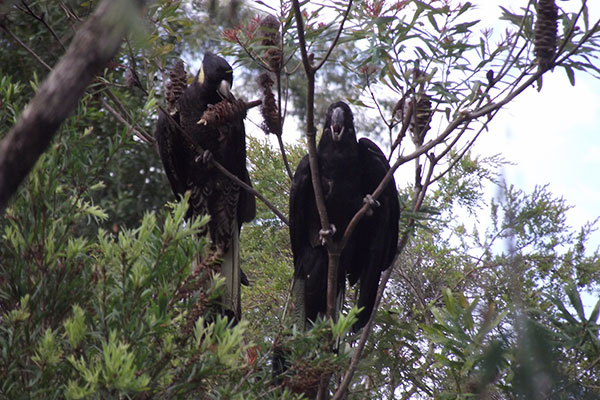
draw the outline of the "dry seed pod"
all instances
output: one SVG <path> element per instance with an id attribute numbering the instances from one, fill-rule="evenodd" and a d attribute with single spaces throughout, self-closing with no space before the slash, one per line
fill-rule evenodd
<path id="1" fill-rule="evenodd" d="M 170 114 L 173 114 L 177 109 L 177 102 L 179 98 L 183 92 L 187 87 L 187 74 L 185 70 L 183 61 L 180 58 L 173 67 L 170 72 L 170 80 L 167 84 L 166 93 L 167 109 Z"/>
<path id="2" fill-rule="evenodd" d="M 552 67 L 553 59 L 555 55 L 557 42 L 557 29 L 558 9 L 554 0 L 539 0 L 537 6 L 536 12 L 537 16 L 534 34 L 534 50 L 539 68 L 545 71 Z"/>
<path id="3" fill-rule="evenodd" d="M 245 119 L 247 112 L 247 110 L 262 103 L 259 101 L 246 102 L 242 100 L 235 100 L 231 101 L 227 100 L 223 100 L 214 105 L 209 105 L 208 109 L 203 114 L 201 118 L 196 124 L 207 125 L 214 127 L 217 127 L 226 124 L 226 123 L 238 118 Z"/>
<path id="4" fill-rule="evenodd" d="M 265 133 L 272 133 L 276 135 L 281 135 L 281 125 L 279 119 L 279 113 L 274 94 L 273 95 L 272 88 L 273 82 L 268 73 L 264 73 L 259 76 L 258 81 L 259 85 L 262 89 L 263 95 L 263 100 L 261 108 L 261 113 L 263 117 L 264 121 L 261 127 Z"/>
<path id="5" fill-rule="evenodd" d="M 269 14 L 260 21 L 260 26 L 263 36 L 261 43 L 261 45 L 265 47 L 264 58 L 267 64 L 271 69 L 274 72 L 278 73 L 281 68 L 283 56 L 280 46 L 281 38 L 279 30 L 280 26 L 279 20 L 274 16 Z"/>
<path id="6" fill-rule="evenodd" d="M 405 112 L 411 112 L 409 130 L 410 128 L 413 143 L 418 147 L 422 145 L 424 142 L 425 135 L 430 128 L 430 124 L 432 115 L 431 101 L 428 95 L 416 95 L 405 103 Z M 414 111 L 412 105 L 416 100 L 416 106 Z"/>

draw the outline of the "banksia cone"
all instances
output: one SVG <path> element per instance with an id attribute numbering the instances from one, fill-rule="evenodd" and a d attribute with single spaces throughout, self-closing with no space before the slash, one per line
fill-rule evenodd
<path id="1" fill-rule="evenodd" d="M 261 101 L 246 102 L 242 100 L 237 100 L 231 101 L 227 100 L 223 100 L 214 105 L 209 105 L 207 110 L 203 114 L 201 118 L 198 122 L 198 124 L 207 125 L 214 127 L 218 127 L 238 118 L 245 119 L 248 109 L 259 105 Z"/>
<path id="2" fill-rule="evenodd" d="M 420 94 L 422 95 L 416 95 L 406 102 L 405 103 L 405 113 L 411 113 L 409 128 L 411 132 L 412 141 L 417 147 L 421 146 L 424 142 L 425 135 L 430 128 L 430 124 L 432 115 L 431 102 L 429 96 Z M 413 108 L 413 103 L 416 106 Z"/>
<path id="3" fill-rule="evenodd" d="M 167 108 L 168 112 L 172 114 L 176 111 L 177 107 L 177 102 L 180 96 L 187 87 L 187 74 L 185 70 L 183 61 L 179 59 L 171 70 L 170 73 L 170 80 L 167 84 L 166 92 Z"/>
<path id="4" fill-rule="evenodd" d="M 540 69 L 545 70 L 549 69 L 552 65 L 552 61 L 556 52 L 557 36 L 557 29 L 558 9 L 554 0 L 539 0 L 537 6 L 537 17 L 535 25 L 534 38 L 534 49 L 538 64 Z"/>
<path id="5" fill-rule="evenodd" d="M 265 47 L 264 58 L 267 64 L 271 69 L 274 72 L 278 73 L 281 68 L 283 56 L 280 46 L 281 38 L 279 30 L 280 26 L 279 20 L 274 16 L 269 14 L 260 21 L 260 28 L 262 32 L 263 38 L 260 44 Z"/>
<path id="6" fill-rule="evenodd" d="M 268 73 L 264 73 L 259 76 L 258 81 L 259 85 L 262 89 L 263 93 L 263 100 L 261 108 L 261 113 L 263 117 L 264 121 L 261 127 L 265 133 L 272 133 L 276 135 L 281 135 L 281 125 L 279 119 L 279 114 L 278 109 L 272 89 L 273 82 Z"/>

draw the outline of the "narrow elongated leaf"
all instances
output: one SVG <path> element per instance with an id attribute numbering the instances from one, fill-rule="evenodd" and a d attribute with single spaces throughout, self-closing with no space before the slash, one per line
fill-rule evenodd
<path id="1" fill-rule="evenodd" d="M 571 314 L 566 308 L 560 299 L 552 297 L 550 299 L 561 312 L 564 319 L 571 323 L 576 323 L 578 322 Z"/>
<path id="2" fill-rule="evenodd" d="M 600 300 L 598 300 L 587 321 L 588 325 L 592 324 L 596 324 L 598 318 L 600 307 Z"/>
<path id="3" fill-rule="evenodd" d="M 585 321 L 585 314 L 581 298 L 579 294 L 574 285 L 570 285 L 566 287 L 566 292 L 571 302 L 571 304 L 577 313 L 581 322 Z"/>
<path id="4" fill-rule="evenodd" d="M 566 72 L 570 82 L 572 86 L 575 86 L 575 76 L 574 71 L 572 67 L 568 65 L 565 65 L 564 68 Z"/>

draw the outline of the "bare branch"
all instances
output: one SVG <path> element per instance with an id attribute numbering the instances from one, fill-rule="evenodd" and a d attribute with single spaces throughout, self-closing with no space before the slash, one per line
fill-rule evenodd
<path id="1" fill-rule="evenodd" d="M 24 6 L 26 10 L 26 12 L 32 16 L 34 18 L 42 23 L 55 39 L 59 44 L 62 48 L 64 50 L 66 50 L 66 48 L 59 37 L 54 30 L 47 22 L 43 14 L 40 16 L 35 13 L 24 0 L 20 1 Z"/>
<path id="2" fill-rule="evenodd" d="M 328 217 L 321 185 L 318 163 L 316 143 L 316 129 L 314 123 L 314 101 L 315 69 L 311 64 L 307 54 L 305 37 L 303 19 L 298 0 L 293 0 L 292 5 L 296 21 L 303 65 L 307 79 L 307 112 L 306 129 L 308 152 L 312 184 L 322 229 L 325 230 L 330 229 L 330 225 Z M 327 238 L 328 259 L 327 312 L 328 317 L 335 319 L 336 315 L 335 306 L 335 302 L 337 283 L 337 268 L 338 264 L 334 262 L 339 259 L 339 250 L 330 237 Z"/>
<path id="3" fill-rule="evenodd" d="M 323 58 L 320 62 L 314 69 L 316 71 L 320 69 L 324 64 L 327 60 L 331 54 L 334 48 L 336 47 L 342 32 L 344 24 L 347 19 L 350 10 L 352 6 L 353 1 L 349 0 L 348 5 L 341 22 L 337 33 L 334 39 L 327 52 Z"/>
<path id="4" fill-rule="evenodd" d="M 278 94 L 277 98 L 278 104 L 278 112 L 280 127 L 280 131 L 283 132 L 283 127 L 285 115 L 283 114 L 281 109 L 282 105 L 281 99 L 282 95 L 281 80 L 281 70 L 276 75 L 276 81 Z M 292 181 L 293 177 L 293 172 L 291 168 L 285 151 L 285 147 L 283 142 L 282 135 L 278 135 L 278 139 L 280 150 L 288 176 Z M 287 97 L 286 99 L 286 108 L 287 106 Z M 280 50 L 283 52 L 283 49 Z M 282 42 L 280 45 L 282 46 Z"/>
<path id="5" fill-rule="evenodd" d="M 314 69 L 309 60 L 306 43 L 303 19 L 298 0 L 292 0 L 292 6 L 296 22 L 298 37 L 299 45 L 301 53 L 302 62 L 304 66 L 305 72 L 309 75 L 314 76 Z"/>
<path id="6" fill-rule="evenodd" d="M 124 125 L 140 139 L 145 142 L 149 144 L 154 144 L 154 137 L 150 135 L 144 131 L 140 131 L 136 126 L 128 122 L 121 114 L 111 107 L 105 99 L 101 98 L 100 100 L 104 108 L 109 112 L 120 122 Z"/>
<path id="7" fill-rule="evenodd" d="M 291 181 L 293 178 L 293 173 L 290 166 L 285 149 L 284 143 L 282 137 L 282 135 L 277 135 L 278 142 L 280 149 L 280 150 L 284 164 L 287 174 Z"/>
<path id="8" fill-rule="evenodd" d="M 39 63 L 43 66 L 49 71 L 53 70 L 52 69 L 49 65 L 44 62 L 38 55 L 23 42 L 15 35 L 14 35 L 12 31 L 8 29 L 5 25 L 0 23 L 0 27 L 24 49 L 31 55 Z"/>
<path id="9" fill-rule="evenodd" d="M 120 122 L 124 124 L 127 128 L 142 140 L 148 143 L 152 144 L 154 140 L 153 136 L 149 134 L 143 129 L 138 126 L 134 123 L 132 124 L 132 119 L 126 109 L 110 89 L 106 81 L 100 80 L 106 89 L 105 91 L 107 95 L 115 104 L 119 110 L 118 112 L 113 108 L 102 98 L 101 102 L 106 109 L 108 111 Z M 47 64 L 31 49 L 8 29 L 4 25 L 2 27 L 13 39 L 43 66 L 48 70 L 52 72 L 52 68 Z M 23 3 L 28 13 L 38 20 L 42 22 L 64 49 L 64 46 L 51 27 L 46 23 L 44 18 L 36 15 L 24 1 L 21 3 Z"/>

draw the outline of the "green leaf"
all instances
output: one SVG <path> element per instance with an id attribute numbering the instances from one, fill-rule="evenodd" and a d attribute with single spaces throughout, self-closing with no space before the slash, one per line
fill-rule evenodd
<path id="1" fill-rule="evenodd" d="M 443 291 L 443 296 L 446 307 L 451 315 L 456 316 L 457 316 L 457 310 L 454 296 L 449 288 L 445 288 Z"/>
<path id="2" fill-rule="evenodd" d="M 153 55 L 153 57 L 158 57 L 163 56 L 169 54 L 173 51 L 174 47 L 174 44 L 170 43 L 168 43 L 162 46 L 161 46 L 154 50 Z"/>
<path id="3" fill-rule="evenodd" d="M 574 71 L 572 67 L 568 65 L 564 65 L 565 73 L 566 71 L 569 80 L 572 86 L 575 86 L 575 75 Z"/>
<path id="4" fill-rule="evenodd" d="M 577 313 L 579 317 L 581 322 L 585 321 L 585 313 L 581 299 L 580 295 L 573 284 L 569 284 L 565 290 L 571 302 L 571 304 Z"/>
<path id="5" fill-rule="evenodd" d="M 472 8 L 472 3 L 468 2 L 466 2 L 461 8 L 458 13 L 457 15 L 459 16 L 465 12 L 470 8 Z"/>
<path id="6" fill-rule="evenodd" d="M 455 32 L 460 34 L 462 33 L 466 33 L 470 31 L 469 28 L 470 28 L 480 22 L 480 20 L 476 20 L 476 21 L 467 22 L 456 25 L 453 29 Z"/>
<path id="7" fill-rule="evenodd" d="M 561 300 L 555 297 L 551 297 L 550 299 L 556 306 L 561 312 L 564 319 L 571 323 L 578 323 L 578 322 L 565 307 Z"/>
<path id="8" fill-rule="evenodd" d="M 439 32 L 439 29 L 437 23 L 433 14 L 434 13 L 429 13 L 427 16 L 428 19 L 431 24 L 434 28 L 435 30 Z"/>
<path id="9" fill-rule="evenodd" d="M 588 325 L 592 324 L 596 324 L 598 318 L 600 307 L 600 300 L 598 300 L 587 321 Z"/>
<path id="10" fill-rule="evenodd" d="M 76 348 L 84 337 L 86 332 L 85 317 L 83 309 L 78 305 L 73 305 L 73 316 L 69 318 L 63 323 L 65 330 L 66 335 L 72 347 Z"/>

